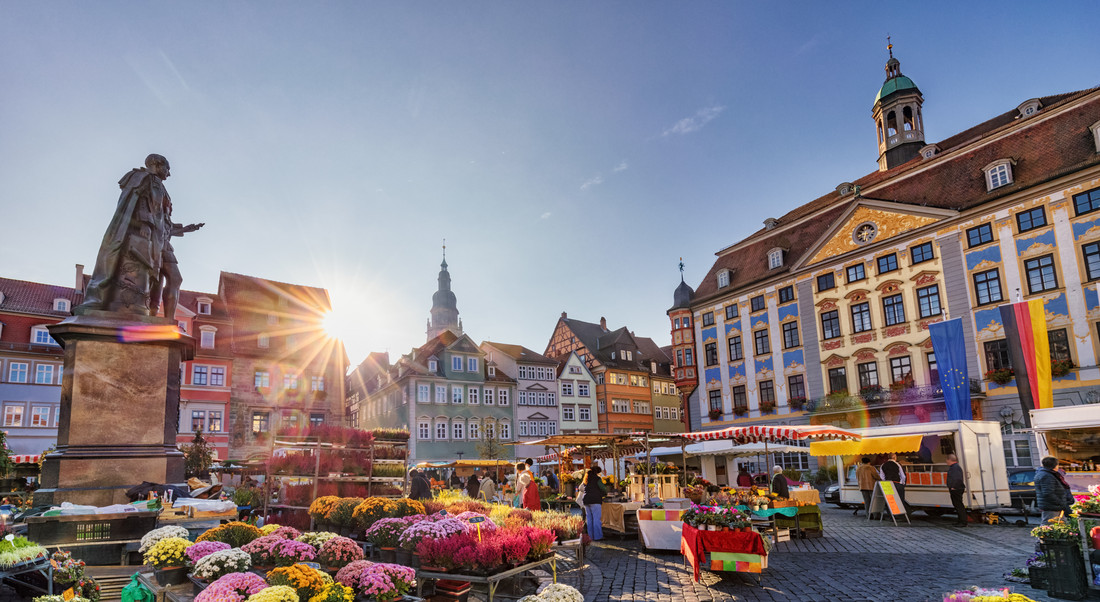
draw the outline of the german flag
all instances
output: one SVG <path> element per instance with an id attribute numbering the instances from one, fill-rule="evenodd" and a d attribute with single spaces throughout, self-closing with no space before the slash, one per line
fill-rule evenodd
<path id="1" fill-rule="evenodd" d="M 1043 299 L 1033 299 L 1022 302 L 999 306 L 1021 402 L 1027 416 L 1028 410 L 1053 407 L 1051 366 L 1044 303 Z"/>

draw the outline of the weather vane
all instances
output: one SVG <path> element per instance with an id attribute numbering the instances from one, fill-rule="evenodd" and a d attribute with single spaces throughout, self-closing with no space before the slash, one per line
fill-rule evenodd
<path id="1" fill-rule="evenodd" d="M 683 280 L 684 266 L 683 259 L 684 258 L 680 257 L 679 268 L 679 272 L 680 270 L 682 278 Z"/>
<path id="2" fill-rule="evenodd" d="M 444 236 L 443 241 L 442 247 L 443 251 L 443 259 L 445 260 L 446 247 L 445 238 Z"/>
<path id="3" fill-rule="evenodd" d="M 891 37 L 888 33 L 887 40 L 888 38 L 888 50 L 890 58 L 893 58 L 892 53 L 892 46 Z"/>

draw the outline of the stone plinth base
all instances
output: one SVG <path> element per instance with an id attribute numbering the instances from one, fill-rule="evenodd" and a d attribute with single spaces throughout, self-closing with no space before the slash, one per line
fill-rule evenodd
<path id="1" fill-rule="evenodd" d="M 43 464 L 41 488 L 35 495 L 35 504 L 58 504 L 64 500 L 75 504 L 104 505 L 128 502 L 124 491 L 144 481 L 175 484 L 184 480 L 184 458 L 176 446 L 181 362 L 194 358 L 194 340 L 176 330 L 174 321 L 140 316 L 124 316 L 107 312 L 89 312 L 49 327 L 51 334 L 65 350 L 57 451 L 47 456 Z"/>

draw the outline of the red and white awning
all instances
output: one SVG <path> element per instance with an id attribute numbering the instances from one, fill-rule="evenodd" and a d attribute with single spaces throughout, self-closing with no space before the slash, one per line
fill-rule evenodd
<path id="1" fill-rule="evenodd" d="M 15 455 L 11 456 L 11 461 L 16 464 L 34 464 L 39 462 L 41 455 L 37 454 L 38 455 Z"/>
<path id="2" fill-rule="evenodd" d="M 540 462 L 553 461 L 557 461 L 559 458 L 559 454 L 556 452 L 536 457 L 536 460 Z M 576 452 L 580 448 L 576 447 L 572 447 L 564 451 L 565 455 L 571 455 Z"/>
<path id="3" fill-rule="evenodd" d="M 828 425 L 778 426 L 759 425 L 755 426 L 733 427 L 719 430 L 682 433 L 682 437 L 696 441 L 721 440 L 732 440 L 740 444 L 758 442 L 765 442 L 772 443 L 790 440 L 861 440 L 861 435 L 852 431 Z"/>

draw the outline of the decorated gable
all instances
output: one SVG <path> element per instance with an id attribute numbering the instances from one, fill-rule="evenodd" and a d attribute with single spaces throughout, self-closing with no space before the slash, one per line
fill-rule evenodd
<path id="1" fill-rule="evenodd" d="M 936 222 L 956 212 L 922 207 L 913 207 L 914 211 L 900 211 L 891 203 L 859 204 L 838 221 L 838 226 L 830 230 L 806 265 L 812 264 L 856 250 L 871 243 L 883 241 Z"/>

